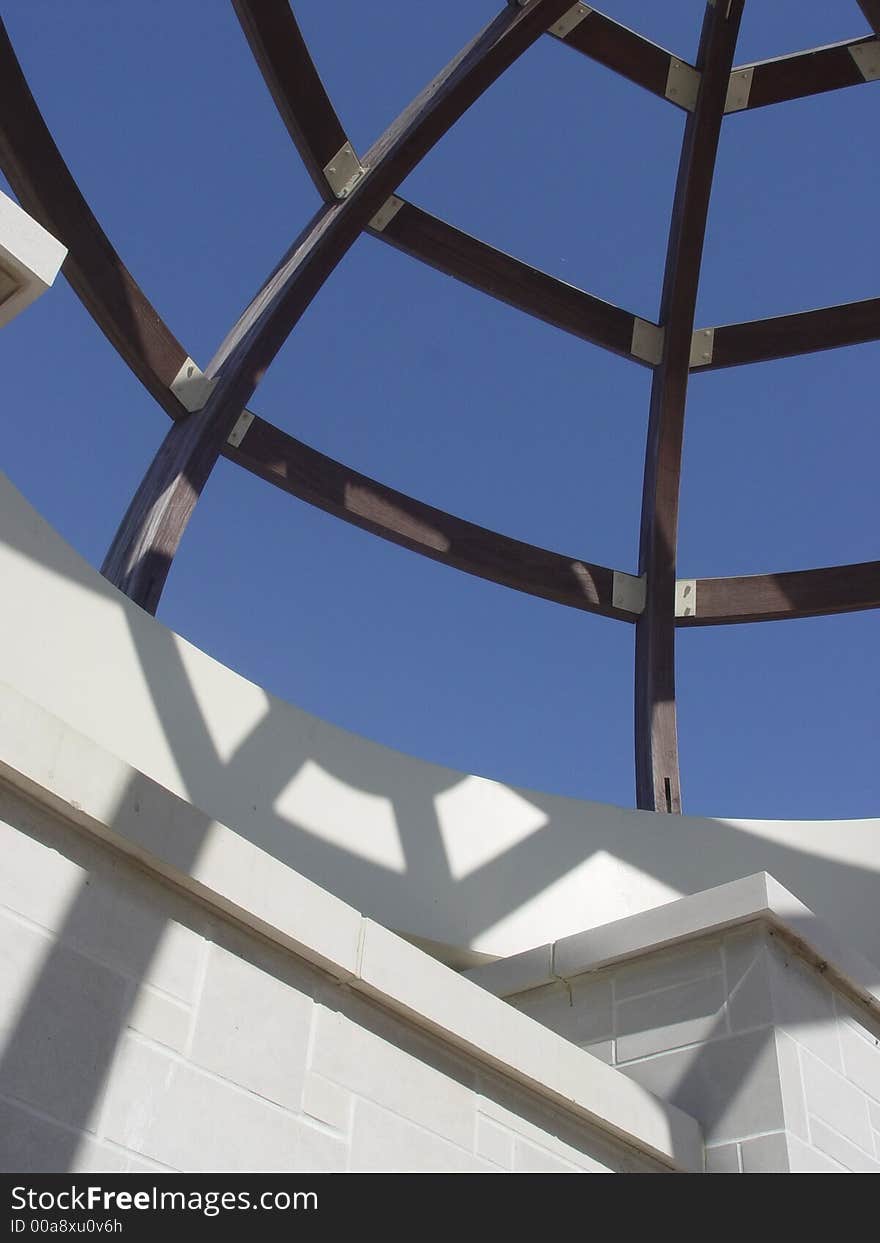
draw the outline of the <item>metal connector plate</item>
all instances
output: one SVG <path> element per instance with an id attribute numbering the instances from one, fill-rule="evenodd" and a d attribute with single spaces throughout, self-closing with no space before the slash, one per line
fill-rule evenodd
<path id="1" fill-rule="evenodd" d="M 662 355 L 664 336 L 664 329 L 652 322 L 634 316 L 630 354 L 653 366 L 659 365 Z"/>
<path id="2" fill-rule="evenodd" d="M 699 71 L 685 62 L 673 57 L 670 62 L 664 97 L 688 111 L 693 111 L 695 107 L 701 78 Z"/>
<path id="3" fill-rule="evenodd" d="M 849 51 L 865 81 L 872 81 L 880 79 L 880 39 L 871 42 L 854 46 L 849 46 Z"/>
<path id="4" fill-rule="evenodd" d="M 369 227 L 377 231 L 381 232 L 400 210 L 404 204 L 404 200 L 395 195 L 391 195 L 369 221 Z"/>
<path id="5" fill-rule="evenodd" d="M 696 580 L 677 580 L 675 587 L 675 617 L 695 616 L 697 611 L 697 585 Z"/>
<path id="6" fill-rule="evenodd" d="M 646 575 L 636 576 L 614 569 L 612 585 L 612 603 L 615 608 L 638 616 L 644 611 L 646 598 Z"/>
<path id="7" fill-rule="evenodd" d="M 227 444 L 233 447 L 238 447 L 242 442 L 254 419 L 254 414 L 245 409 L 240 415 L 227 438 Z"/>
<path id="8" fill-rule="evenodd" d="M 364 174 L 366 170 L 361 164 L 350 142 L 346 142 L 326 166 L 323 170 L 324 175 L 333 192 L 337 198 L 345 198 L 351 191 Z"/>
<path id="9" fill-rule="evenodd" d="M 712 360 L 714 340 L 714 328 L 694 330 L 691 345 L 689 367 L 693 369 L 710 364 Z"/>
<path id="10" fill-rule="evenodd" d="M 747 109 L 754 71 L 753 66 L 745 69 L 732 72 L 729 80 L 724 109 L 724 114 Z"/>
<path id="11" fill-rule="evenodd" d="M 548 33 L 562 40 L 585 19 L 592 11 L 590 7 L 581 3 L 577 3 L 552 25 L 548 29 Z"/>
<path id="12" fill-rule="evenodd" d="M 187 357 L 172 383 L 170 390 L 185 409 L 193 414 L 204 407 L 217 381 L 208 379 L 191 358 Z"/>

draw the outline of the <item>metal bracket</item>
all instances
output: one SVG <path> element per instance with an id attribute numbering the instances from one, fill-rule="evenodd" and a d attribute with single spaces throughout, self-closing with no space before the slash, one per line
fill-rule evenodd
<path id="1" fill-rule="evenodd" d="M 692 112 L 695 108 L 701 77 L 700 72 L 692 66 L 676 58 L 671 57 L 665 90 L 665 97 L 686 110 Z"/>
<path id="2" fill-rule="evenodd" d="M 612 584 L 612 601 L 613 607 L 638 616 L 644 611 L 646 599 L 646 575 L 636 576 L 614 569 Z"/>
<path id="3" fill-rule="evenodd" d="M 712 360 L 714 340 L 714 328 L 695 330 L 692 336 L 689 364 L 691 369 L 710 364 Z"/>
<path id="4" fill-rule="evenodd" d="M 697 615 L 697 580 L 677 580 L 675 586 L 675 617 L 684 617 Z"/>
<path id="5" fill-rule="evenodd" d="M 353 148 L 351 143 L 347 141 L 323 169 L 323 173 L 335 196 L 341 199 L 347 197 L 366 172 Z"/>
<path id="6" fill-rule="evenodd" d="M 552 25 L 548 29 L 548 33 L 559 39 L 563 39 L 574 29 L 593 11 L 590 7 L 581 3 L 577 3 Z"/>
<path id="7" fill-rule="evenodd" d="M 207 402 L 217 381 L 207 378 L 191 358 L 187 357 L 169 388 L 187 412 L 194 413 L 202 409 Z"/>
<path id="8" fill-rule="evenodd" d="M 735 71 L 731 73 L 729 80 L 724 109 L 724 114 L 747 109 L 754 71 L 754 66 L 744 69 Z"/>
<path id="9" fill-rule="evenodd" d="M 391 195 L 369 221 L 369 227 L 380 232 L 384 230 L 387 225 L 396 215 L 404 205 L 404 200 L 395 195 Z"/>
<path id="10" fill-rule="evenodd" d="M 240 415 L 227 438 L 227 444 L 233 447 L 239 447 L 242 442 L 254 419 L 254 414 L 245 409 Z"/>
<path id="11" fill-rule="evenodd" d="M 872 81 L 880 79 L 880 39 L 867 43 L 847 47 L 865 81 Z"/>
<path id="12" fill-rule="evenodd" d="M 659 365 L 661 360 L 665 333 L 663 328 L 649 321 L 634 317 L 630 353 L 653 366 Z"/>

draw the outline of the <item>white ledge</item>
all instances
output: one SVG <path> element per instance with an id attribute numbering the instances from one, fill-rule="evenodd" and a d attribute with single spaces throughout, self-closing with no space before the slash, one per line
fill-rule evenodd
<path id="1" fill-rule="evenodd" d="M 505 997 L 614 965 L 647 954 L 757 921 L 764 922 L 846 994 L 880 1015 L 880 972 L 866 957 L 842 943 L 830 928 L 769 874 L 761 872 L 553 942 L 466 972 L 468 978 L 496 996 Z"/>
<path id="2" fill-rule="evenodd" d="M 0 684 L 0 779 L 196 898 L 327 971 L 336 978 L 530 1089 L 566 1112 L 675 1170 L 702 1172 L 703 1156 L 701 1131 L 694 1119 L 497 998 L 359 912 L 149 778 L 13 690 Z"/>
<path id="3" fill-rule="evenodd" d="M 66 248 L 51 234 L 4 193 L 0 190 L 0 326 L 7 324 L 51 286 L 67 253 Z"/>

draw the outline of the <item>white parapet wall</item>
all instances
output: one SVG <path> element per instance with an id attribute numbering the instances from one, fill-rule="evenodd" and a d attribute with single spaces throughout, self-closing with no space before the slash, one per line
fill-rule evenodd
<path id="1" fill-rule="evenodd" d="M 11 485 L 0 477 L 0 576 L 5 592 L 0 618 L 0 680 L 172 792 L 383 924 L 427 941 L 501 957 L 763 870 L 775 876 L 850 942 L 880 964 L 880 821 L 734 821 L 643 813 L 521 789 L 417 760 L 338 729 L 282 701 L 223 666 L 127 601 L 71 549 Z"/>
<path id="2" fill-rule="evenodd" d="M 67 253 L 66 249 L 61 243 L 4 193 L 0 190 L 0 327 L 5 326 L 29 306 L 52 285 Z"/>
<path id="3" fill-rule="evenodd" d="M 691 1117 L 401 939 L 8 688 L 0 693 L 0 1029 L 0 1168 L 7 1172 L 207 1171 L 703 1172 L 701 1129 Z"/>
<path id="4" fill-rule="evenodd" d="M 830 929 L 771 877 L 761 873 L 468 972 L 475 982 L 696 1117 L 704 1127 L 708 1173 L 880 1173 L 880 984 L 875 966 L 839 941 Z"/>

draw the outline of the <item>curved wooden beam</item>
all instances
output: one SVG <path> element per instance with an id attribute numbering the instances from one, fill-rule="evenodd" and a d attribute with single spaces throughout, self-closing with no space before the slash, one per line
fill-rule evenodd
<path id="1" fill-rule="evenodd" d="M 665 331 L 661 363 L 654 373 L 651 396 L 642 507 L 639 569 L 647 578 L 646 606 L 636 626 L 635 726 L 637 802 L 641 808 L 665 812 L 681 812 L 681 802 L 675 700 L 674 640 L 675 632 L 675 574 L 682 443 L 694 314 L 714 167 L 731 67 L 744 1 L 709 2 L 705 13 L 697 61 L 701 77 L 695 110 L 686 123 L 675 193 L 659 319 Z"/>
<path id="2" fill-rule="evenodd" d="M 862 12 L 875 34 L 880 38 L 880 0 L 858 0 L 859 6 Z"/>
<path id="3" fill-rule="evenodd" d="M 395 199 L 394 213 L 376 221 L 367 231 L 404 253 L 476 289 L 563 330 L 644 365 L 652 365 L 644 358 L 632 353 L 634 315 L 509 256 L 403 200 Z M 287 4 L 269 8 L 252 0 L 232 0 L 251 49 L 277 107 L 300 154 L 325 199 L 333 197 L 323 169 L 349 140 L 315 68 L 294 16 Z"/>
<path id="4" fill-rule="evenodd" d="M 341 464 L 255 417 L 239 449 L 227 449 L 227 455 L 270 483 L 336 517 L 429 558 L 472 575 L 536 596 L 585 611 L 634 623 L 637 614 L 623 604 L 627 594 L 618 590 L 623 579 L 631 589 L 634 584 L 632 576 L 520 542 L 456 517 L 388 487 Z"/>
<path id="5" fill-rule="evenodd" d="M 233 328 L 205 373 L 214 386 L 205 407 L 171 429 L 132 500 L 108 552 L 102 571 L 110 581 L 148 611 L 155 612 L 172 560 L 196 502 L 232 428 L 265 371 L 318 290 L 392 191 L 477 98 L 515 61 L 566 8 L 566 0 L 534 0 L 524 9 L 505 8 L 418 96 L 366 154 L 361 175 L 342 199 L 323 205 Z M 282 0 L 259 0 L 259 13 L 281 8 Z"/>
<path id="6" fill-rule="evenodd" d="M 877 40 L 871 35 L 857 37 L 849 40 L 758 62 L 753 62 L 735 66 L 732 72 L 735 79 L 741 79 L 746 87 L 733 107 L 728 107 L 728 112 L 744 111 L 865 83 L 865 79 L 850 49 L 874 44 Z"/>
<path id="7" fill-rule="evenodd" d="M 172 334 L 126 268 L 91 211 L 61 155 L 37 107 L 3 24 L 0 20 L 0 166 L 23 207 L 69 249 L 62 271 L 104 334 L 154 398 L 173 419 L 183 418 L 187 412 L 170 390 L 188 355 Z"/>
<path id="8" fill-rule="evenodd" d="M 765 319 L 698 330 L 702 334 L 710 332 L 712 336 L 710 359 L 701 362 L 699 354 L 692 367 L 701 370 L 710 370 L 783 358 L 880 340 L 880 297 L 861 301 Z"/>
<path id="9" fill-rule="evenodd" d="M 676 625 L 685 627 L 768 621 L 852 612 L 880 607 L 880 560 L 863 563 L 760 575 L 695 580 L 688 595 L 690 613 L 676 617 Z"/>

